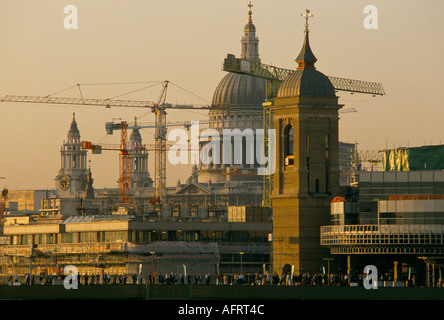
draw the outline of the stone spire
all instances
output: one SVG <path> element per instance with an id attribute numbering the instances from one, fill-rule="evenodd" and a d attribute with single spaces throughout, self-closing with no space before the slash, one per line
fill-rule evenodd
<path id="1" fill-rule="evenodd" d="M 73 137 L 80 137 L 80 132 L 79 132 L 77 124 L 75 118 L 75 113 L 73 113 L 72 120 L 68 133 L 68 138 Z"/>
<path id="2" fill-rule="evenodd" d="M 94 193 L 93 184 L 93 180 L 90 166 L 88 169 L 88 171 L 87 182 L 84 197 L 86 199 L 93 199 L 95 198 Z"/>

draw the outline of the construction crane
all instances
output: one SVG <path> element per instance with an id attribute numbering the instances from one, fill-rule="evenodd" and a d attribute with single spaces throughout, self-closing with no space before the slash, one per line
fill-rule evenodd
<path id="1" fill-rule="evenodd" d="M 120 145 L 114 144 L 94 144 L 89 141 L 82 141 L 82 149 L 87 150 L 91 150 L 93 154 L 101 154 L 103 150 L 119 151 L 119 200 L 125 205 L 129 204 L 128 192 L 130 180 L 129 179 L 130 163 L 130 159 L 129 155 L 130 151 L 156 150 L 156 145 L 136 145 L 129 148 L 127 140 L 127 124 L 124 120 L 121 123 L 121 130 L 122 132 L 120 141 Z"/>
<path id="2" fill-rule="evenodd" d="M 155 192 L 154 197 L 164 204 L 166 191 L 166 177 L 165 173 L 166 163 L 166 133 L 165 129 L 166 117 L 166 109 L 182 110 L 191 109 L 209 110 L 212 109 L 224 109 L 228 107 L 224 105 L 185 105 L 165 103 L 169 81 L 164 81 L 160 95 L 157 102 L 148 101 L 132 100 L 104 99 L 85 99 L 83 96 L 79 98 L 40 96 L 7 95 L 1 98 L 0 102 L 32 103 L 55 104 L 62 104 L 90 106 L 122 107 L 150 108 L 155 115 L 155 180 Z M 128 173 L 127 158 L 126 152 L 121 151 L 120 174 L 122 183 L 119 187 L 124 188 L 123 186 L 126 182 Z M 122 138 L 119 150 L 126 150 L 126 139 Z"/>
<path id="3" fill-rule="evenodd" d="M 269 87 L 267 91 L 267 100 L 276 98 L 280 84 L 291 74 L 295 71 L 294 70 L 282 68 L 253 61 L 237 58 L 232 54 L 228 54 L 223 63 L 223 71 L 245 74 L 265 79 L 269 81 Z M 381 83 L 366 81 L 327 76 L 335 89 L 339 91 L 345 91 L 353 93 L 362 93 L 375 95 L 385 95 L 385 91 Z"/>
<path id="4" fill-rule="evenodd" d="M 355 166 L 355 170 L 360 170 L 363 162 L 367 162 L 371 164 L 372 171 L 375 166 L 382 163 L 383 161 L 383 152 L 379 150 L 358 150 L 356 146 L 353 156 L 352 162 Z"/>
<path id="5" fill-rule="evenodd" d="M 2 198 L 0 204 L 0 220 L 1 234 L 3 234 L 3 216 L 6 209 L 7 202 L 8 190 L 7 188 L 4 188 L 1 193 Z"/>
<path id="6" fill-rule="evenodd" d="M 127 130 L 133 128 L 140 128 L 137 124 L 133 127 L 129 126 L 126 121 L 121 121 L 119 128 L 121 131 L 120 144 L 95 144 L 89 141 L 81 141 L 82 149 L 87 150 L 91 150 L 92 154 L 101 154 L 103 150 L 112 151 L 119 151 L 119 199 L 124 205 L 128 205 L 130 200 L 129 197 L 129 190 L 130 180 L 129 176 L 130 168 L 130 152 L 151 151 L 158 151 L 158 146 L 155 144 L 140 144 L 130 145 L 127 140 Z M 163 199 L 156 195 L 162 194 L 158 192 L 150 200 L 151 204 L 157 206 L 161 206 L 165 203 L 166 199 Z M 107 123 L 107 130 L 111 130 L 108 132 L 113 132 L 117 127 L 117 123 Z M 190 150 L 188 146 L 174 144 L 174 146 L 182 150 L 186 149 Z M 173 146 L 171 145 L 165 144 L 165 151 Z M 182 122 L 181 125 L 187 125 L 191 122 Z M 160 185 L 160 188 L 165 188 L 165 185 Z M 179 122 L 173 124 L 179 126 Z M 151 125 L 150 124 L 149 128 L 156 127 Z M 113 124 L 113 126 L 109 126 L 109 124 Z"/>
<path id="7" fill-rule="evenodd" d="M 239 73 L 261 78 L 266 80 L 266 96 L 263 105 L 264 141 L 264 160 L 269 158 L 268 152 L 269 148 L 268 133 L 272 126 L 272 115 L 270 107 L 273 101 L 276 97 L 280 86 L 287 77 L 295 71 L 270 65 L 264 64 L 260 62 L 237 58 L 232 54 L 228 54 L 223 63 L 222 70 L 228 72 Z M 382 83 L 357 80 L 328 76 L 329 79 L 336 91 L 345 91 L 353 93 L 357 93 L 370 94 L 374 96 L 379 95 L 386 95 Z M 270 207 L 271 203 L 272 177 L 270 173 L 263 176 L 263 205 Z M 345 112 L 355 112 L 351 110 L 344 111 Z"/>
<path id="8" fill-rule="evenodd" d="M 156 155 L 155 162 L 155 167 L 154 196 L 151 203 L 162 204 L 166 203 L 166 153 L 167 147 L 166 143 L 167 137 L 167 127 L 176 126 L 182 126 L 188 129 L 192 126 L 192 121 L 183 121 L 171 122 L 159 121 L 159 119 L 153 123 L 138 123 L 136 118 L 133 126 L 128 126 L 127 121 L 122 121 L 119 123 L 111 122 L 107 122 L 105 126 L 107 134 L 112 135 L 115 130 L 121 130 L 120 159 L 120 163 L 119 185 L 124 195 L 127 194 L 127 189 L 125 185 L 129 184 L 129 178 L 125 171 L 128 172 L 129 164 L 129 158 L 127 146 L 127 130 L 134 129 L 154 128 L 156 133 L 155 139 L 156 143 L 154 147 L 148 148 L 145 147 L 146 150 L 154 150 Z M 210 122 L 210 120 L 199 120 L 198 124 L 205 124 Z M 188 148 L 188 146 L 183 146 L 184 148 Z M 115 147 L 113 150 L 117 150 Z"/>

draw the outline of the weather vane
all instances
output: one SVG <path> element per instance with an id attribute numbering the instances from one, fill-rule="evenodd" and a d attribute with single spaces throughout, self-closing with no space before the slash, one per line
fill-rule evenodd
<path id="1" fill-rule="evenodd" d="M 308 25 L 308 20 L 311 16 L 312 17 L 314 16 L 311 14 L 309 9 L 306 9 L 306 12 L 303 14 L 300 15 L 305 18 L 306 22 L 305 24 L 305 28 L 306 32 L 308 32 L 308 28 L 309 24 Z"/>

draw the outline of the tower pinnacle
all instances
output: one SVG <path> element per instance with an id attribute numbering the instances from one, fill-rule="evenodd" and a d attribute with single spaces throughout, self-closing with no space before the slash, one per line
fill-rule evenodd
<path id="1" fill-rule="evenodd" d="M 309 9 L 306 9 L 306 12 L 300 15 L 305 18 L 306 21 L 305 26 L 305 32 L 308 33 L 309 31 L 309 26 L 308 21 L 310 17 L 313 17 L 313 15 L 311 14 Z"/>
<path id="2" fill-rule="evenodd" d="M 248 22 L 249 24 L 252 23 L 252 12 L 251 8 L 254 6 L 250 3 L 252 2 L 250 0 L 247 6 L 248 8 L 249 6 L 248 17 Z"/>
<path id="3" fill-rule="evenodd" d="M 311 11 L 307 9 L 305 13 L 300 15 L 305 18 L 306 21 L 305 26 L 305 37 L 303 46 L 301 50 L 301 51 L 295 61 L 299 64 L 298 65 L 297 69 L 299 70 L 304 69 L 315 69 L 314 65 L 317 60 L 311 49 L 309 42 L 309 26 L 308 22 L 309 18 L 313 16 L 310 12 Z"/>
<path id="4" fill-rule="evenodd" d="M 252 61 L 259 61 L 258 44 L 259 40 L 256 36 L 256 29 L 253 23 L 252 18 L 252 8 L 253 6 L 250 0 L 247 5 L 248 9 L 248 18 L 247 23 L 244 28 L 244 34 L 241 40 L 242 48 L 241 58 Z"/>

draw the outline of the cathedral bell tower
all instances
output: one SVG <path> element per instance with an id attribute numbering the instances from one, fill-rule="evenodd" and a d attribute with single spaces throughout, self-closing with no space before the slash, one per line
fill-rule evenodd
<path id="1" fill-rule="evenodd" d="M 130 188 L 134 190 L 135 189 L 148 188 L 153 186 L 153 181 L 150 176 L 148 169 L 148 151 L 143 147 L 142 142 L 142 138 L 138 127 L 137 126 L 137 119 L 135 119 L 134 127 L 129 138 L 130 144 L 130 149 L 129 153 L 130 163 L 129 173 L 130 181 Z"/>
<path id="2" fill-rule="evenodd" d="M 68 132 L 67 139 L 63 144 L 60 151 L 61 155 L 61 166 L 59 173 L 55 179 L 56 181 L 56 191 L 58 196 L 62 198 L 76 198 L 84 194 L 87 184 L 88 171 L 87 166 L 87 151 L 82 149 L 80 139 L 80 135 L 75 118 L 75 114 L 73 113 L 72 121 Z"/>
<path id="3" fill-rule="evenodd" d="M 329 257 L 329 251 L 320 246 L 320 226 L 330 224 L 330 200 L 339 190 L 338 110 L 342 107 L 338 102 L 334 87 L 327 76 L 316 70 L 315 64 L 317 60 L 310 47 L 309 38 L 308 18 L 312 16 L 308 10 L 304 16 L 306 20 L 303 48 L 296 59 L 297 68 L 281 85 L 271 108 L 273 115 L 273 126 L 276 131 L 276 171 L 273 176 L 273 188 L 271 196 L 273 208 L 273 270 L 278 273 L 293 266 L 296 273 L 311 272 L 319 272 L 323 265 L 323 258 Z"/>

